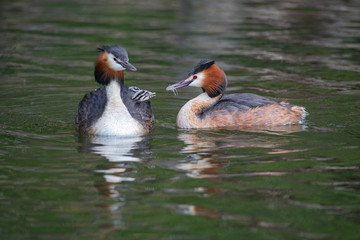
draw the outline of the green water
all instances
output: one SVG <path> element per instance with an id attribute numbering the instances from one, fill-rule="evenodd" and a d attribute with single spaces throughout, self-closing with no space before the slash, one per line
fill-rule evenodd
<path id="1" fill-rule="evenodd" d="M 236 1 L 84 1 L 14 1 L 2 0 L 0 4 L 1 17 L 0 60 L 0 239 L 212 239 L 360 239 L 360 1 L 311 1 L 305 0 L 275 1 L 252 0 Z M 166 86 L 183 79 L 197 61 L 204 58 L 214 59 L 226 72 L 229 80 L 228 93 L 251 92 L 277 100 L 305 106 L 309 113 L 306 126 L 277 129 L 236 129 L 185 131 L 176 129 L 175 118 L 178 110 L 186 101 L 199 93 L 198 89 L 183 89 L 177 97 L 165 90 Z M 95 49 L 103 44 L 121 45 L 127 48 L 131 62 L 139 71 L 125 73 L 126 83 L 156 92 L 158 96 L 151 101 L 156 117 L 155 129 L 149 137 L 79 139 L 73 128 L 72 121 L 77 105 L 84 94 L 98 87 L 93 78 L 93 67 L 97 53 Z"/>

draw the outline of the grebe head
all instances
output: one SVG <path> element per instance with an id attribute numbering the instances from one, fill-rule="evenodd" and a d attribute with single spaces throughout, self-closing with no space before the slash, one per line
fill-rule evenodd
<path id="1" fill-rule="evenodd" d="M 129 61 L 128 54 L 125 48 L 118 46 L 103 46 L 97 49 L 100 53 L 97 59 L 95 66 L 95 78 L 97 82 L 103 85 L 109 84 L 111 80 L 118 80 L 123 81 L 123 71 L 127 69 L 133 71 L 137 70 Z"/>
<path id="2" fill-rule="evenodd" d="M 216 97 L 224 93 L 226 88 L 227 82 L 226 76 L 224 72 L 216 65 L 215 66 L 215 61 L 211 60 L 206 60 L 201 60 L 189 73 L 184 80 L 170 86 L 165 89 L 168 91 L 175 91 L 180 88 L 188 86 L 199 87 L 211 97 Z"/>

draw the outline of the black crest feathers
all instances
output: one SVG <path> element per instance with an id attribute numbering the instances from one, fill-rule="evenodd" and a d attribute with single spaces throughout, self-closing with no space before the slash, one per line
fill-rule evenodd
<path id="1" fill-rule="evenodd" d="M 210 67 L 214 64 L 216 63 L 214 62 L 216 61 L 212 60 L 202 59 L 204 60 L 200 60 L 198 64 L 189 72 L 186 78 L 187 78 L 192 75 L 196 74 L 204 70 L 209 68 Z"/>
<path id="2" fill-rule="evenodd" d="M 104 45 L 96 49 L 98 52 L 102 52 L 107 51 L 105 52 L 113 54 L 116 57 L 124 61 L 129 61 L 128 54 L 125 48 L 124 48 L 120 46 L 106 46 Z"/>

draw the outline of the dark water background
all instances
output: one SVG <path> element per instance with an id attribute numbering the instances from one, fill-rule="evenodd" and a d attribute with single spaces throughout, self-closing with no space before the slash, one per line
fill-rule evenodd
<path id="1" fill-rule="evenodd" d="M 118 1 L 53 0 L 23 1 L 2 0 L 1 6 L 0 70 L 0 239 L 7 239 L 310 239 L 360 239 L 360 0 L 315 0 L 171 1 L 160 0 Z M 185 131 L 175 129 L 175 115 L 185 102 L 199 93 L 199 89 L 183 89 L 177 97 L 165 90 L 166 86 L 183 79 L 197 61 L 204 58 L 214 59 L 226 72 L 229 80 L 228 93 L 251 92 L 277 100 L 305 106 L 310 114 L 305 128 L 218 130 Z M 126 83 L 157 92 L 152 104 L 157 119 L 154 132 L 148 137 L 79 139 L 72 126 L 72 120 L 78 103 L 84 94 L 98 87 L 93 78 L 93 66 L 97 54 L 95 49 L 103 44 L 121 45 L 127 48 L 131 61 L 139 71 L 125 73 Z"/>

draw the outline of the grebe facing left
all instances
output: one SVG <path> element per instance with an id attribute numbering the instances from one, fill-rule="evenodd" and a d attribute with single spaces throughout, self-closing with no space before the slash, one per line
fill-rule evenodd
<path id="1" fill-rule="evenodd" d="M 186 103 L 180 110 L 177 116 L 177 126 L 181 128 L 201 128 L 224 127 L 232 127 L 241 126 L 245 127 L 264 126 L 274 126 L 304 123 L 306 112 L 304 107 L 282 103 L 279 103 L 258 95 L 248 93 L 224 95 L 227 84 L 227 79 L 225 74 L 215 63 L 215 61 L 205 60 L 201 60 L 190 72 L 184 80 L 165 88 L 169 91 L 175 91 L 180 88 L 190 86 L 202 88 L 203 93 Z"/>
<path id="2" fill-rule="evenodd" d="M 124 70 L 127 69 L 132 71 L 136 71 L 135 67 L 129 63 L 128 55 L 125 49 L 119 46 L 104 46 L 98 49 L 100 52 L 95 65 L 95 80 L 104 86 L 89 93 L 84 96 L 77 109 L 74 121 L 74 125 L 77 131 L 81 133 L 96 135 L 139 135 L 149 133 L 153 126 L 154 120 L 153 112 L 149 101 L 147 100 L 156 95 L 154 93 L 134 87 L 128 87 L 124 85 Z"/>

